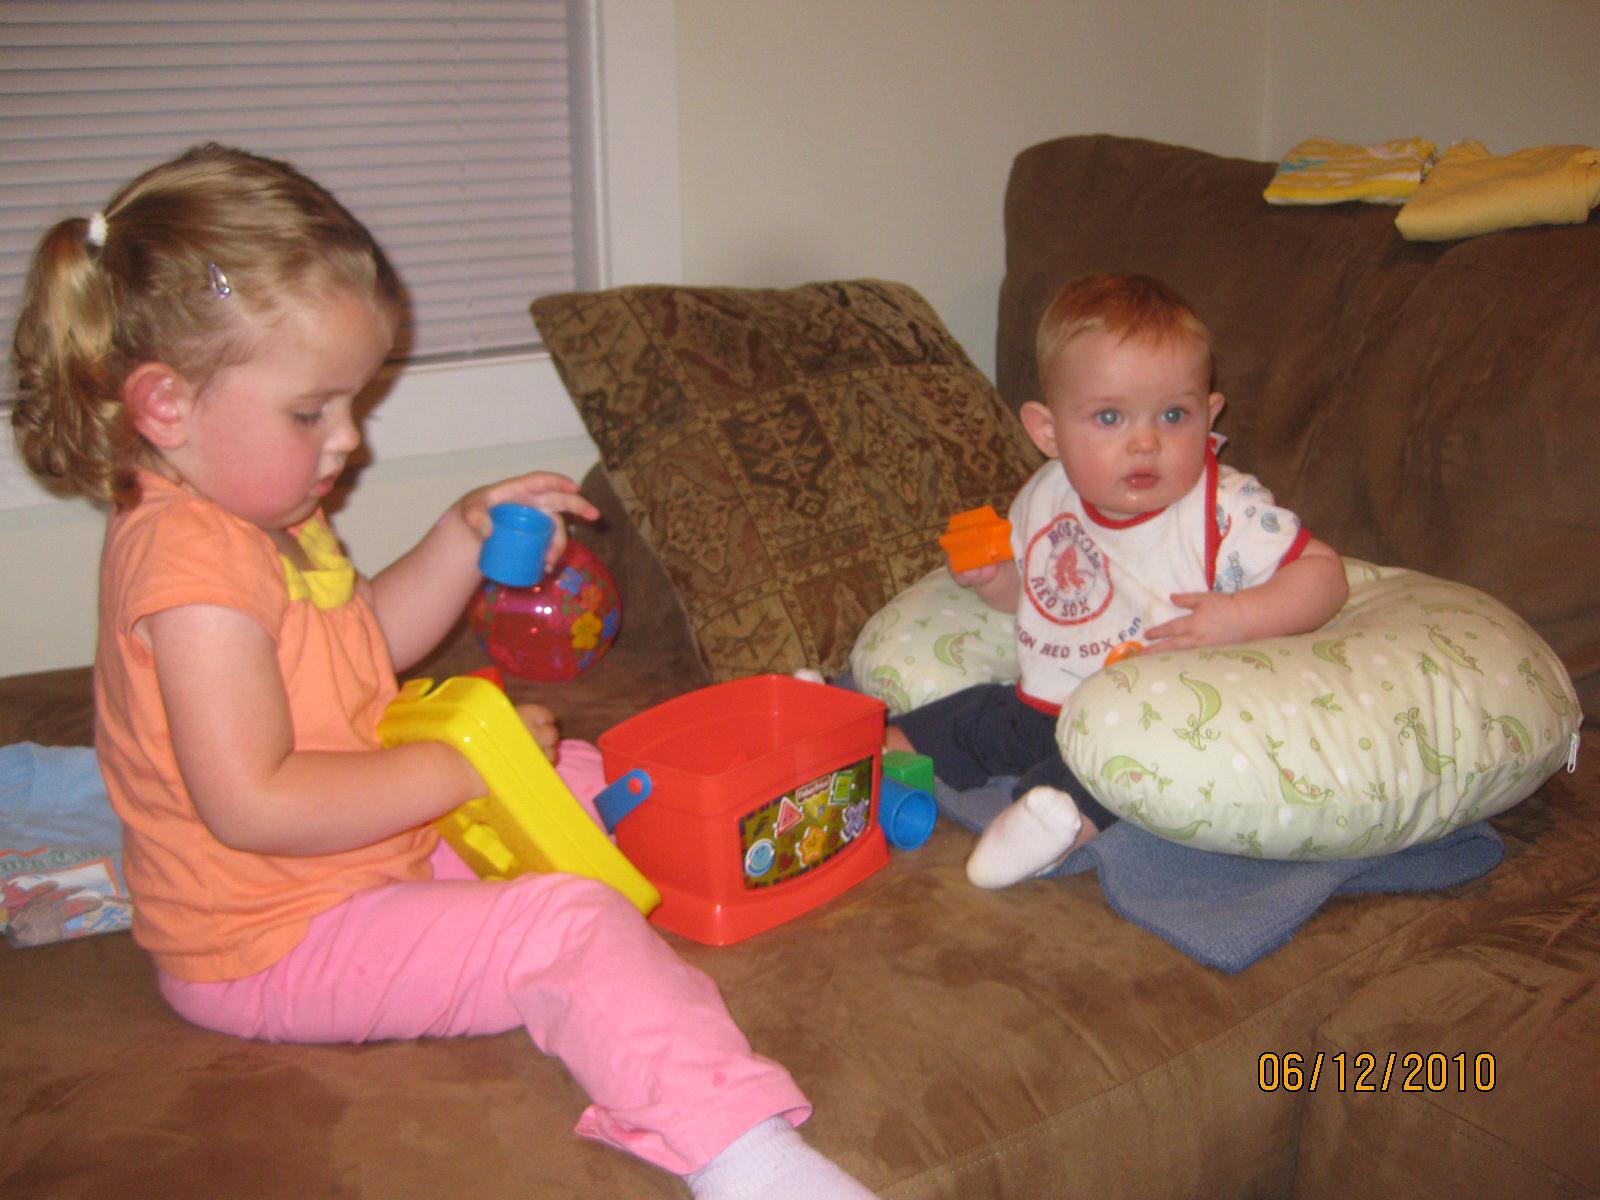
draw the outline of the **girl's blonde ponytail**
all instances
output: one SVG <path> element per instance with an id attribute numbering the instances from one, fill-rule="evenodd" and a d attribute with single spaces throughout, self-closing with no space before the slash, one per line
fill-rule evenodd
<path id="1" fill-rule="evenodd" d="M 114 347 L 115 320 L 113 291 L 97 260 L 103 251 L 88 244 L 89 221 L 79 218 L 59 222 L 44 236 L 32 260 L 13 344 L 16 398 L 11 418 L 21 459 L 41 482 L 55 491 L 110 503 L 120 488 L 118 464 L 125 462 L 134 437 L 127 425 L 120 398 L 121 371 Z"/>

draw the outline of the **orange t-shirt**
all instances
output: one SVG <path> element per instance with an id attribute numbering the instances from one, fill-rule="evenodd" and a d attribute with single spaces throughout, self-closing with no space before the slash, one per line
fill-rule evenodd
<path id="1" fill-rule="evenodd" d="M 387 646 L 373 610 L 355 587 L 355 572 L 319 513 L 293 532 L 315 567 L 302 572 L 288 562 L 265 533 L 199 496 L 153 474 L 140 473 L 141 501 L 110 519 L 102 556 L 96 665 L 96 749 L 112 805 L 125 825 L 123 864 L 134 903 L 133 935 L 164 971 L 187 980 L 211 981 L 238 978 L 266 969 L 301 941 L 310 919 L 358 891 L 396 880 L 430 877 L 428 858 L 438 839 L 430 825 L 355 850 L 322 856 L 275 856 L 235 851 L 215 839 L 197 815 L 178 770 L 149 646 L 134 633 L 138 622 L 162 610 L 191 604 L 224 605 L 257 620 L 276 642 L 298 750 L 369 750 L 377 747 L 376 724 L 397 688 Z"/>

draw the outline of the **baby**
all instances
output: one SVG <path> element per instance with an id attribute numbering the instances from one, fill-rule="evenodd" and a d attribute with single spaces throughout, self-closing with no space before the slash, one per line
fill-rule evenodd
<path id="1" fill-rule="evenodd" d="M 1021 489 L 1011 505 L 1012 559 L 953 574 L 993 608 L 1016 614 L 1020 682 L 973 687 L 903 715 L 888 730 L 887 749 L 913 749 L 932 758 L 938 776 L 957 789 L 977 786 L 992 777 L 1018 775 L 1013 803 L 990 824 L 967 862 L 967 875 L 978 887 L 1001 888 L 1045 872 L 1116 818 L 1087 792 L 1061 759 L 1054 734 L 1062 706 L 1081 682 L 1104 667 L 1108 653 L 1130 643 L 1164 651 L 1234 643 L 1313 630 L 1337 613 L 1348 593 L 1342 562 L 1251 476 L 1218 464 L 1211 430 L 1225 400 L 1213 387 L 1214 357 L 1210 333 L 1192 308 L 1166 285 L 1144 276 L 1099 274 L 1072 280 L 1057 293 L 1042 317 L 1035 346 L 1044 400 L 1023 403 L 1019 416 L 1033 443 L 1050 458 Z"/>

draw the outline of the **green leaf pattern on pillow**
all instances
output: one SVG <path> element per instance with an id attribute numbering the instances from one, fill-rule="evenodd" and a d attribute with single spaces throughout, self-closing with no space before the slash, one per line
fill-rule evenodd
<path id="1" fill-rule="evenodd" d="M 1015 681 L 1018 676 L 1014 616 L 991 609 L 969 589 L 958 586 L 942 566 L 909 586 L 867 621 L 852 650 L 850 661 L 852 678 L 860 689 L 884 702 L 893 716 L 978 683 Z"/>
<path id="2" fill-rule="evenodd" d="M 1346 560 L 1352 596 L 1321 631 L 1238 646 L 1140 655 L 1109 667 L 1080 686 L 1063 713 L 1057 736 L 1065 759 L 1106 807 L 1160 835 L 1213 851 L 1277 859 L 1368 857 L 1427 842 L 1519 803 L 1568 760 L 1581 716 L 1570 679 L 1547 644 L 1503 604 L 1470 587 L 1413 572 Z M 919 581 L 871 620 L 851 659 L 857 683 L 899 711 L 985 679 L 1008 682 L 1017 676 L 1008 622 L 940 572 Z"/>

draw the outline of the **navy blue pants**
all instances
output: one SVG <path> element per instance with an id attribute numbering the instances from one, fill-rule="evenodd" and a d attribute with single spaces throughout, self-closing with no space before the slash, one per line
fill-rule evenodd
<path id="1" fill-rule="evenodd" d="M 1058 718 L 1023 703 L 1012 684 L 985 684 L 972 687 L 913 710 L 891 721 L 918 752 L 932 759 L 936 776 L 958 791 L 976 787 L 997 776 L 1019 776 L 1013 790 L 1013 799 L 1040 784 L 1071 794 L 1082 815 L 1102 831 L 1118 819 L 1086 790 L 1062 759 L 1054 736 Z"/>

